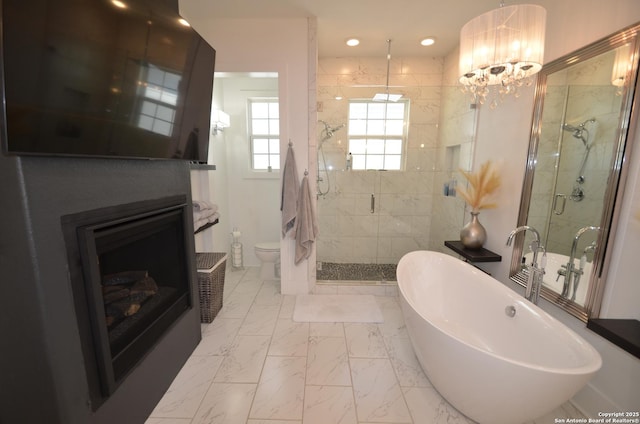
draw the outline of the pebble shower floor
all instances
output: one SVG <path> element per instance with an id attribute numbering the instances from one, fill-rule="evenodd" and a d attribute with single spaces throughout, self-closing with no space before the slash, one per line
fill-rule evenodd
<path id="1" fill-rule="evenodd" d="M 397 264 L 370 264 L 348 263 L 319 262 L 318 268 L 316 272 L 317 280 L 322 281 L 362 281 L 395 282 Z"/>

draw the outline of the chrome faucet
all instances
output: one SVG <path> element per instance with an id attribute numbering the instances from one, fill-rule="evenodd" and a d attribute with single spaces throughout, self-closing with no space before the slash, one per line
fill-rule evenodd
<path id="1" fill-rule="evenodd" d="M 529 269 L 527 283 L 525 290 L 525 298 L 535 304 L 538 302 L 539 296 L 546 265 L 546 250 L 541 244 L 539 232 L 534 228 L 526 225 L 515 228 L 509 235 L 506 244 L 507 246 L 511 246 L 513 240 L 516 235 L 517 234 L 524 231 L 529 231 L 533 233 L 534 239 L 530 244 L 529 247 L 533 254 L 531 265 Z M 539 250 L 543 252 L 542 264 L 539 267 L 538 263 L 538 256 Z"/>
<path id="2" fill-rule="evenodd" d="M 576 252 L 579 240 L 584 233 L 591 231 L 600 232 L 600 227 L 588 226 L 578 230 L 573 239 L 571 251 L 569 259 L 566 265 L 562 265 L 562 270 L 558 271 L 559 275 L 563 275 L 564 277 L 563 289 L 561 295 L 564 297 L 568 297 L 570 292 L 573 278 L 573 287 L 571 300 L 574 301 L 577 291 L 581 276 L 582 276 L 585 263 L 582 261 L 586 261 L 586 254 L 589 249 L 595 250 L 596 246 L 594 242 L 584 250 L 581 260 L 580 267 L 576 270 L 574 262 L 576 258 Z"/>

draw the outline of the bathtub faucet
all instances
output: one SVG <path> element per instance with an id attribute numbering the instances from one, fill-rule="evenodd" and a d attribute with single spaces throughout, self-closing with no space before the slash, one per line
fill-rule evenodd
<path id="1" fill-rule="evenodd" d="M 599 232 L 601 227 L 587 226 L 578 230 L 573 239 L 570 256 L 566 265 L 562 265 L 563 270 L 559 270 L 559 273 L 564 275 L 564 282 L 561 296 L 568 298 L 571 292 L 570 287 L 573 282 L 573 291 L 571 301 L 575 300 L 577 290 L 586 260 L 586 254 L 590 247 L 585 248 L 581 260 L 580 266 L 577 270 L 574 263 L 576 256 L 576 252 L 579 241 L 582 235 L 589 231 Z M 590 246 L 593 246 L 593 250 L 595 250 L 596 246 L 595 242 Z"/>
<path id="2" fill-rule="evenodd" d="M 546 265 L 546 251 L 540 240 L 539 232 L 535 228 L 525 225 L 515 228 L 509 235 L 506 244 L 507 246 L 511 246 L 513 240 L 516 235 L 517 234 L 524 231 L 529 231 L 533 233 L 534 239 L 530 244 L 529 247 L 533 254 L 531 266 L 529 268 L 527 283 L 525 290 L 525 298 L 535 304 L 537 304 L 541 288 Z M 538 265 L 538 254 L 541 250 L 543 252 L 542 263 Z"/>

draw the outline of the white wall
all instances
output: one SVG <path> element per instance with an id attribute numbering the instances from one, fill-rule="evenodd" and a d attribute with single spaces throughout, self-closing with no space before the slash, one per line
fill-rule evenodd
<path id="1" fill-rule="evenodd" d="M 293 143 L 300 181 L 306 168 L 311 176 L 315 173 L 315 154 L 309 158 L 310 134 L 315 134 L 315 60 L 309 58 L 315 58 L 315 20 L 302 18 L 276 19 L 219 19 L 201 12 L 207 9 L 208 0 L 180 0 L 180 13 L 216 50 L 216 72 L 277 72 L 279 81 L 281 152 L 285 152 L 289 141 Z M 315 280 L 315 250 L 311 257 L 298 265 L 294 265 L 294 241 L 288 237 L 281 241 L 281 289 L 284 294 L 309 293 Z M 272 225 L 273 231 L 280 228 L 280 220 L 263 225 Z M 242 189 L 233 187 L 230 180 L 229 193 Z M 282 169 L 286 154 L 280 156 Z M 245 251 L 254 247 L 244 245 Z M 247 197 L 247 202 L 256 201 Z"/>
<path id="2" fill-rule="evenodd" d="M 218 206 L 218 210 L 221 218 L 220 223 L 195 235 L 195 242 L 196 252 L 229 252 L 229 214 L 227 184 L 226 144 L 224 138 L 224 133 L 210 134 L 208 164 L 215 165 L 216 170 L 191 170 L 192 199 L 197 200 L 202 200 L 210 202 Z M 222 91 L 220 84 L 214 84 L 213 103 L 213 108 L 221 108 Z"/>
<path id="3" fill-rule="evenodd" d="M 533 88 L 527 88 L 518 99 L 509 99 L 495 110 L 485 107 L 481 108 L 475 152 L 475 163 L 479 164 L 489 159 L 500 161 L 503 183 L 498 201 L 500 208 L 482 212 L 482 222 L 490 235 L 486 247 L 502 255 L 504 261 L 484 267 L 496 277 L 519 292 L 524 290 L 508 280 L 511 249 L 505 246 L 507 235 L 516 225 L 525 166 L 533 108 Z M 547 62 L 569 53 L 640 20 L 640 2 L 633 0 L 618 0 L 607 2 L 592 0 L 539 1 L 547 9 L 546 58 Z M 640 361 L 636 358 L 586 329 L 585 324 L 541 299 L 540 305 L 584 337 L 596 347 L 603 357 L 604 365 L 588 386 L 574 398 L 574 403 L 584 411 L 595 417 L 599 411 L 637 411 L 640 388 Z M 635 254 L 640 246 L 640 226 L 632 220 L 640 202 L 640 133 L 634 128 L 636 134 L 629 141 L 635 148 L 633 154 L 620 217 L 622 223 L 615 235 L 614 257 L 607 284 L 602 313 L 604 317 L 638 318 L 640 313 L 637 307 L 640 296 L 636 266 L 637 258 Z"/>
<path id="4" fill-rule="evenodd" d="M 226 163 L 228 186 L 227 201 L 230 214 L 225 220 L 232 229 L 237 228 L 242 234 L 240 241 L 243 245 L 244 266 L 259 266 L 260 262 L 255 255 L 253 247 L 258 242 L 276 242 L 280 240 L 280 230 L 277 224 L 280 219 L 280 172 L 251 172 L 250 167 L 251 161 L 249 143 L 247 137 L 247 104 L 250 97 L 278 97 L 278 78 L 258 78 L 237 75 L 232 77 L 216 78 L 216 83 L 222 92 L 221 99 L 221 108 L 230 115 L 231 126 L 224 131 L 224 142 L 226 146 L 226 157 L 221 160 Z"/>

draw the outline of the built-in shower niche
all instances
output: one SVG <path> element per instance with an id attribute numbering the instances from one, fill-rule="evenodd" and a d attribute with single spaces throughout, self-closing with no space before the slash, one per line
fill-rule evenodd
<path id="1" fill-rule="evenodd" d="M 146 201 L 69 215 L 62 218 L 69 259 L 73 292 L 93 410 L 97 409 L 114 392 L 135 366 L 141 362 L 163 335 L 191 306 L 188 260 L 186 245 L 186 200 L 183 195 L 158 201 Z"/>

